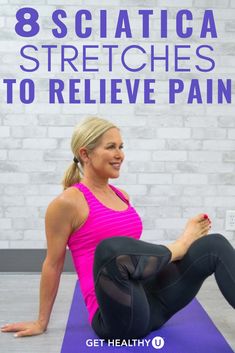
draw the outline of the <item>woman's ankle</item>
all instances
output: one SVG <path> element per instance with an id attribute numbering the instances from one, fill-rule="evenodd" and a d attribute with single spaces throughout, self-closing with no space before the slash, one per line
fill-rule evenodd
<path id="1" fill-rule="evenodd" d="M 170 244 L 166 245 L 171 252 L 172 256 L 170 261 L 172 262 L 175 261 L 180 260 L 186 253 L 188 249 L 188 247 L 184 240 L 179 238 L 174 242 Z"/>

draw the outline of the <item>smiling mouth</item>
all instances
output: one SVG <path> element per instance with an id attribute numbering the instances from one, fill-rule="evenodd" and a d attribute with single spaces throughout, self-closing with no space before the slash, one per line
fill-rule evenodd
<path id="1" fill-rule="evenodd" d="M 118 169 L 120 169 L 121 163 L 109 163 L 111 164 L 113 168 Z"/>

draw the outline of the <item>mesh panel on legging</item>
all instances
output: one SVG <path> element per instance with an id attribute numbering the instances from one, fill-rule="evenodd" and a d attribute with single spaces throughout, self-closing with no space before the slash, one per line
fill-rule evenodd
<path id="1" fill-rule="evenodd" d="M 104 267 L 100 272 L 98 284 L 102 289 L 105 292 L 113 299 L 121 304 L 129 306 L 131 305 L 131 297 L 129 279 L 142 280 L 146 280 L 156 274 L 161 267 L 161 260 L 157 257 L 151 256 L 129 255 L 120 255 L 115 258 L 109 265 Z M 110 267 L 112 267 L 112 271 L 110 271 Z M 109 269 L 107 271 L 107 266 Z"/>
<path id="2" fill-rule="evenodd" d="M 98 286 L 108 295 L 112 298 L 119 303 L 128 306 L 132 305 L 131 304 L 131 296 L 129 292 L 130 292 L 128 287 L 126 290 L 124 288 L 120 289 L 117 283 L 114 283 L 108 274 L 107 269 L 108 268 L 104 267 L 101 272 L 100 275 L 98 282 Z"/>
<path id="3" fill-rule="evenodd" d="M 143 332 L 149 331 L 149 317 L 150 319 L 149 304 L 141 282 L 143 283 L 157 274 L 164 265 L 169 261 L 170 253 L 168 249 L 159 245 L 161 256 L 136 255 L 132 254 L 131 255 L 123 254 L 115 257 L 104 265 L 100 270 L 96 283 L 96 294 L 100 305 L 101 313 L 104 313 L 104 324 L 109 327 L 111 332 L 114 332 L 114 325 L 117 337 L 121 338 L 128 337 L 130 334 L 135 337 L 139 337 L 143 336 Z M 155 251 L 159 248 L 157 245 Z"/>

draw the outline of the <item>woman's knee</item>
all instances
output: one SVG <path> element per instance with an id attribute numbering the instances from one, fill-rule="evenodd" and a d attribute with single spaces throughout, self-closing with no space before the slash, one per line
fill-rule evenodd
<path id="1" fill-rule="evenodd" d="M 129 248 L 134 245 L 133 244 L 134 239 L 124 236 L 116 236 L 118 237 L 113 237 L 107 238 L 103 240 L 97 245 L 96 250 L 96 256 L 101 256 L 107 258 L 111 258 L 124 254 L 127 249 L 127 247 Z"/>
<path id="2" fill-rule="evenodd" d="M 227 240 L 223 234 L 219 233 L 211 233 L 209 234 L 208 235 L 208 236 L 213 237 L 217 239 L 221 239 L 220 240 L 222 239 Z"/>
<path id="3" fill-rule="evenodd" d="M 112 256 L 112 255 L 116 253 L 116 251 L 117 237 L 110 237 L 112 238 L 107 238 L 103 240 L 97 245 L 96 250 L 96 255 L 106 255 L 108 254 Z M 120 240 L 119 241 L 120 243 Z"/>
<path id="4" fill-rule="evenodd" d="M 225 253 L 225 255 L 228 250 L 230 251 L 232 247 L 231 243 L 228 240 L 225 236 L 219 233 L 212 234 L 212 238 L 211 236 L 212 242 L 212 247 L 216 247 L 217 251 L 221 253 Z"/>
<path id="5" fill-rule="evenodd" d="M 206 236 L 207 238 L 208 236 L 209 242 L 210 240 L 212 246 L 214 245 L 223 246 L 225 243 L 225 245 L 230 244 L 227 238 L 223 235 L 219 233 L 212 233 Z"/>
<path id="6" fill-rule="evenodd" d="M 231 245 L 225 236 L 219 233 L 213 233 L 209 234 L 200 238 L 192 244 L 192 248 L 199 249 L 201 249 L 202 252 L 206 251 L 207 252 L 215 252 L 217 253 L 223 251 L 228 247 L 231 247 Z"/>
<path id="7" fill-rule="evenodd" d="M 94 262 L 95 276 L 99 270 L 105 265 L 120 254 L 120 248 L 123 247 L 123 242 L 121 238 L 124 238 L 122 237 L 113 237 L 102 240 L 99 244 L 98 244 L 95 251 Z"/>

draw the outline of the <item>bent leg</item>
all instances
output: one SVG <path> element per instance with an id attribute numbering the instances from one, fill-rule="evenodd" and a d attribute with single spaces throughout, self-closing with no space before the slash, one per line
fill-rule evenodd
<path id="1" fill-rule="evenodd" d="M 151 317 L 151 323 L 152 329 L 159 328 L 159 322 L 157 316 L 159 303 L 164 307 L 168 317 L 168 319 L 174 314 L 190 302 L 196 295 L 205 279 L 209 276 L 213 274 L 220 289 L 225 298 L 232 307 L 235 308 L 235 250 L 225 237 L 219 234 L 211 234 L 198 239 L 193 243 L 184 257 L 179 261 L 174 262 L 167 265 L 156 278 L 150 281 L 145 285 L 145 289 L 149 297 Z"/>
<path id="2" fill-rule="evenodd" d="M 99 308 L 92 322 L 92 326 L 99 337 L 106 338 L 136 338 L 145 336 L 150 330 L 150 313 L 148 300 L 143 285 L 144 281 L 157 276 L 164 267 L 170 261 L 171 253 L 168 248 L 162 245 L 156 245 L 126 237 L 113 237 L 102 241 L 97 247 L 95 255 L 94 268 L 95 287 Z"/>

